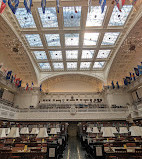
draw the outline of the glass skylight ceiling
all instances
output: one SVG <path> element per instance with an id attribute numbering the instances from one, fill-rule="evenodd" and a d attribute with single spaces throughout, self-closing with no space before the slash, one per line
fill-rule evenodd
<path id="1" fill-rule="evenodd" d="M 50 7 L 49 9 L 49 7 L 45 9 L 45 14 L 43 14 L 42 8 L 38 8 L 39 13 L 41 20 L 43 28 L 44 27 L 58 27 L 58 23 L 57 19 L 56 8 L 54 7 Z"/>
<path id="2" fill-rule="evenodd" d="M 87 16 L 86 26 L 102 26 L 102 25 L 106 11 L 106 8 L 108 7 L 105 6 L 103 14 L 101 10 L 101 6 L 93 6 L 92 5 L 91 10 L 89 14 L 89 10 Z"/>
<path id="3" fill-rule="evenodd" d="M 50 70 L 51 68 L 49 63 L 39 63 L 40 68 L 46 70 Z"/>
<path id="4" fill-rule="evenodd" d="M 99 69 L 97 70 L 104 71 L 101 68 L 107 67 L 107 63 L 111 58 L 110 54 L 113 55 L 113 51 L 117 43 L 120 33 L 123 32 L 124 25 L 128 26 L 127 20 L 131 13 L 132 7 L 131 5 L 124 5 L 120 13 L 116 5 L 113 9 L 109 5 L 105 7 L 103 14 L 100 6 L 91 6 L 91 12 L 88 11 L 88 6 L 76 6 L 75 8 L 73 2 L 71 2 L 73 5 L 68 7 L 66 4 L 66 6 L 60 5 L 60 13 L 58 13 L 55 4 L 49 5 L 53 7 L 46 7 L 44 15 L 42 9 L 43 8 L 37 8 L 41 6 L 34 5 L 31 14 L 28 14 L 25 8 L 18 8 L 15 16 L 21 28 L 21 32 L 29 44 L 29 48 L 34 59 L 37 63 L 41 71 L 77 71 L 82 71 L 84 70 L 89 71 Z"/>
<path id="5" fill-rule="evenodd" d="M 33 47 L 39 47 L 43 46 L 40 38 L 39 34 L 25 34 L 25 36 L 27 40 L 28 41 L 30 46 Z"/>
<path id="6" fill-rule="evenodd" d="M 53 66 L 55 70 L 58 69 L 56 70 L 60 69 L 64 69 L 63 63 L 59 62 L 61 63 L 53 63 Z"/>
<path id="7" fill-rule="evenodd" d="M 47 42 L 48 46 L 60 46 L 60 38 L 59 34 L 45 34 L 45 35 Z"/>
<path id="8" fill-rule="evenodd" d="M 36 28 L 36 27 L 32 14 L 28 14 L 26 9 L 24 8 L 18 8 L 15 14 L 16 17 L 22 29 L 23 28 Z"/>
<path id="9" fill-rule="evenodd" d="M 79 43 L 79 34 L 65 34 L 65 42 L 66 46 L 74 46 L 72 45 L 77 46 Z"/>
<path id="10" fill-rule="evenodd" d="M 80 67 L 80 69 L 89 69 L 90 67 L 91 62 L 81 62 Z"/>
<path id="11" fill-rule="evenodd" d="M 93 58 L 94 52 L 94 50 L 83 50 L 82 53 L 82 59 L 89 59 Z"/>
<path id="12" fill-rule="evenodd" d="M 67 69 L 77 69 L 77 62 L 67 62 Z"/>
<path id="13" fill-rule="evenodd" d="M 66 59 L 77 59 L 78 57 L 78 50 L 70 50 L 66 51 Z"/>
<path id="14" fill-rule="evenodd" d="M 76 14 L 75 12 L 75 8 L 73 7 L 63 7 L 63 11 L 64 23 L 64 27 L 76 27 L 80 26 L 81 11 L 81 7 L 78 7 L 77 5 L 76 10 Z"/>
<path id="15" fill-rule="evenodd" d="M 99 34 L 100 33 L 85 33 L 84 36 L 84 45 L 96 45 L 97 43 L 98 38 Z"/>
<path id="16" fill-rule="evenodd" d="M 34 51 L 34 54 L 37 60 L 46 60 L 47 59 L 46 52 L 44 51 Z"/>
<path id="17" fill-rule="evenodd" d="M 103 67 L 105 63 L 106 62 L 95 62 L 93 66 L 93 68 L 103 68 Z"/>
<path id="18" fill-rule="evenodd" d="M 110 33 L 105 33 L 102 43 L 102 45 L 114 45 L 120 33 L 118 32 L 108 32 Z"/>
<path id="19" fill-rule="evenodd" d="M 50 55 L 52 60 L 62 60 L 62 51 L 49 51 Z"/>
<path id="20" fill-rule="evenodd" d="M 125 22 L 132 8 L 132 5 L 124 5 L 122 9 L 121 8 L 121 13 L 118 9 L 116 5 L 114 8 L 109 22 L 109 26 L 120 26 L 124 25 Z"/>
<path id="21" fill-rule="evenodd" d="M 97 53 L 97 58 L 107 58 L 109 55 L 111 50 L 99 50 L 98 55 Z"/>

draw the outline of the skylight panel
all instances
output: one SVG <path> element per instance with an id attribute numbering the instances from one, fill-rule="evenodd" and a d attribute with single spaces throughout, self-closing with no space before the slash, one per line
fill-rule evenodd
<path id="1" fill-rule="evenodd" d="M 51 68 L 49 63 L 39 63 L 39 65 L 41 69 L 50 70 Z"/>
<path id="2" fill-rule="evenodd" d="M 36 28 L 36 27 L 32 14 L 27 13 L 27 10 L 24 8 L 18 8 L 15 14 L 16 17 L 22 29 L 23 28 Z"/>
<path id="3" fill-rule="evenodd" d="M 60 38 L 59 34 L 45 34 L 45 35 L 47 42 L 48 46 L 60 46 Z"/>
<path id="4" fill-rule="evenodd" d="M 25 34 L 25 36 L 27 40 L 28 41 L 30 46 L 33 47 L 39 47 L 43 46 L 40 38 L 39 34 Z"/>
<path id="5" fill-rule="evenodd" d="M 44 51 L 34 51 L 34 54 L 37 60 L 46 60 L 47 59 L 46 52 Z"/>
<path id="6" fill-rule="evenodd" d="M 45 14 L 43 14 L 42 8 L 38 8 L 38 10 L 42 24 L 42 25 L 44 28 L 47 27 L 58 27 L 58 23 L 57 19 L 56 8 L 54 7 L 47 7 L 49 8 L 45 8 Z"/>
<path id="7" fill-rule="evenodd" d="M 98 38 L 99 34 L 100 33 L 85 33 L 84 36 L 84 45 L 96 45 L 97 43 Z"/>
<path id="8" fill-rule="evenodd" d="M 132 8 L 132 5 L 124 5 L 122 9 L 121 8 L 121 13 L 118 9 L 116 5 L 114 8 L 109 22 L 109 26 L 123 26 L 125 23 Z"/>
<path id="9" fill-rule="evenodd" d="M 102 45 L 114 45 L 120 33 L 118 32 L 108 32 L 110 33 L 105 33 L 102 43 Z"/>
<path id="10" fill-rule="evenodd" d="M 108 58 L 109 55 L 111 50 L 99 50 L 97 57 L 98 58 Z"/>
<path id="11" fill-rule="evenodd" d="M 79 27 L 80 25 L 81 10 L 81 7 L 78 7 L 77 5 L 76 9 L 77 13 L 75 13 L 75 8 L 73 7 L 63 7 L 63 11 L 64 23 L 64 27 Z"/>
<path id="12" fill-rule="evenodd" d="M 79 34 L 65 34 L 65 42 L 66 46 L 77 46 L 79 43 Z"/>
<path id="13" fill-rule="evenodd" d="M 89 10 L 87 16 L 86 26 L 102 26 L 102 25 L 106 11 L 106 7 L 107 8 L 105 5 L 104 11 L 102 14 L 101 6 L 93 6 L 92 5 L 91 10 L 89 14 Z"/>
<path id="14" fill-rule="evenodd" d="M 67 69 L 77 69 L 77 62 L 67 62 Z"/>
<path id="15" fill-rule="evenodd" d="M 90 67 L 91 62 L 81 62 L 80 67 L 80 69 L 89 69 Z"/>
<path id="16" fill-rule="evenodd" d="M 66 59 L 77 59 L 78 57 L 78 50 L 70 50 L 66 51 Z"/>
<path id="17" fill-rule="evenodd" d="M 83 50 L 82 53 L 82 59 L 89 59 L 93 58 L 94 52 L 94 50 Z"/>
<path id="18" fill-rule="evenodd" d="M 106 62 L 95 62 L 93 66 L 93 68 L 103 68 L 103 67 L 105 63 Z"/>
<path id="19" fill-rule="evenodd" d="M 50 55 L 52 60 L 61 60 L 62 58 L 62 51 L 49 51 Z"/>
<path id="20" fill-rule="evenodd" d="M 60 70 L 64 69 L 63 63 L 61 62 L 59 63 L 53 63 L 53 66 L 55 70 Z"/>

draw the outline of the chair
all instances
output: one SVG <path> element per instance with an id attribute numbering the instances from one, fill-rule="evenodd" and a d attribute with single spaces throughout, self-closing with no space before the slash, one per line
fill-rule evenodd
<path id="1" fill-rule="evenodd" d="M 2 149 L 4 150 L 0 150 L 0 158 L 3 159 L 7 159 L 11 158 L 12 154 L 12 150 L 8 149 L 10 150 L 6 150 Z"/>
<path id="2" fill-rule="evenodd" d="M 141 159 L 142 157 L 142 149 L 135 149 L 136 158 L 139 159 Z"/>

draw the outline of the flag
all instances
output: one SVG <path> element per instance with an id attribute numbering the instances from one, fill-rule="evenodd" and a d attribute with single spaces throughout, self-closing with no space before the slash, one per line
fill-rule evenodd
<path id="1" fill-rule="evenodd" d="M 42 0 L 41 2 L 41 6 L 42 8 L 43 14 L 45 14 L 46 2 L 46 0 Z"/>
<path id="2" fill-rule="evenodd" d="M 130 76 L 130 80 L 132 80 L 132 76 L 131 72 L 129 72 Z"/>
<path id="3" fill-rule="evenodd" d="M 128 85 L 128 83 L 126 79 L 127 78 L 123 78 L 124 82 L 124 85 Z"/>
<path id="4" fill-rule="evenodd" d="M 134 68 L 135 73 L 138 77 L 139 76 L 139 72 L 138 68 Z"/>
<path id="5" fill-rule="evenodd" d="M 13 83 L 13 78 L 14 80 L 13 74 L 11 78 L 11 83 Z"/>
<path id="6" fill-rule="evenodd" d="M 139 75 L 142 75 L 142 66 L 138 65 Z"/>
<path id="7" fill-rule="evenodd" d="M 88 10 L 90 14 L 91 8 L 92 0 L 88 0 Z"/>
<path id="8" fill-rule="evenodd" d="M 15 84 L 16 81 L 16 74 L 13 79 Z"/>
<path id="9" fill-rule="evenodd" d="M 0 13 L 4 13 L 3 12 L 6 7 L 6 0 L 0 0 Z"/>
<path id="10" fill-rule="evenodd" d="M 32 91 L 34 85 L 32 81 L 31 88 Z"/>
<path id="11" fill-rule="evenodd" d="M 131 81 L 130 77 L 126 77 L 127 83 L 130 84 L 131 82 Z"/>
<path id="12" fill-rule="evenodd" d="M 118 90 L 120 87 L 118 81 L 116 83 Z"/>
<path id="13" fill-rule="evenodd" d="M 111 82 L 113 89 L 115 88 L 114 83 L 112 80 L 112 84 Z"/>
<path id="14" fill-rule="evenodd" d="M 16 78 L 18 79 L 15 79 L 15 86 L 18 86 L 19 84 L 20 78 Z"/>
<path id="15" fill-rule="evenodd" d="M 10 79 L 12 72 L 13 71 L 8 71 L 7 75 L 6 76 L 6 80 Z"/>
<path id="16" fill-rule="evenodd" d="M 15 14 L 19 4 L 19 0 L 8 0 L 8 4 L 14 14 Z"/>
<path id="17" fill-rule="evenodd" d="M 133 79 L 135 82 L 135 74 L 133 72 Z"/>
<path id="18" fill-rule="evenodd" d="M 59 12 L 59 0 L 56 0 L 57 10 L 58 14 Z"/>
<path id="19" fill-rule="evenodd" d="M 18 88 L 22 87 L 21 86 L 22 80 L 20 80 L 19 83 Z"/>
<path id="20" fill-rule="evenodd" d="M 31 10 L 32 0 L 24 0 L 24 5 L 27 11 L 27 13 L 31 13 Z"/>
<path id="21" fill-rule="evenodd" d="M 8 71 L 7 68 L 3 68 L 3 70 L 2 71 L 4 76 L 7 76 Z"/>
<path id="22" fill-rule="evenodd" d="M 122 8 L 125 3 L 125 0 L 115 0 L 117 6 L 119 11 L 121 11 Z"/>
<path id="23" fill-rule="evenodd" d="M 25 90 L 28 90 L 29 84 L 27 83 L 25 87 Z"/>
<path id="24" fill-rule="evenodd" d="M 42 91 L 42 83 L 40 86 L 40 91 Z"/>
<path id="25" fill-rule="evenodd" d="M 101 6 L 102 14 L 104 11 L 104 9 L 106 4 L 106 0 L 100 0 L 99 2 Z"/>

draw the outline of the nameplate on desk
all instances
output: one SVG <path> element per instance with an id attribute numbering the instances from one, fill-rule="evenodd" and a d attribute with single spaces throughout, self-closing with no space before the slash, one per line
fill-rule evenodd
<path id="1" fill-rule="evenodd" d="M 102 147 L 96 147 L 96 156 L 103 156 L 102 149 Z"/>
<path id="2" fill-rule="evenodd" d="M 49 148 L 49 157 L 55 157 L 55 148 Z"/>

